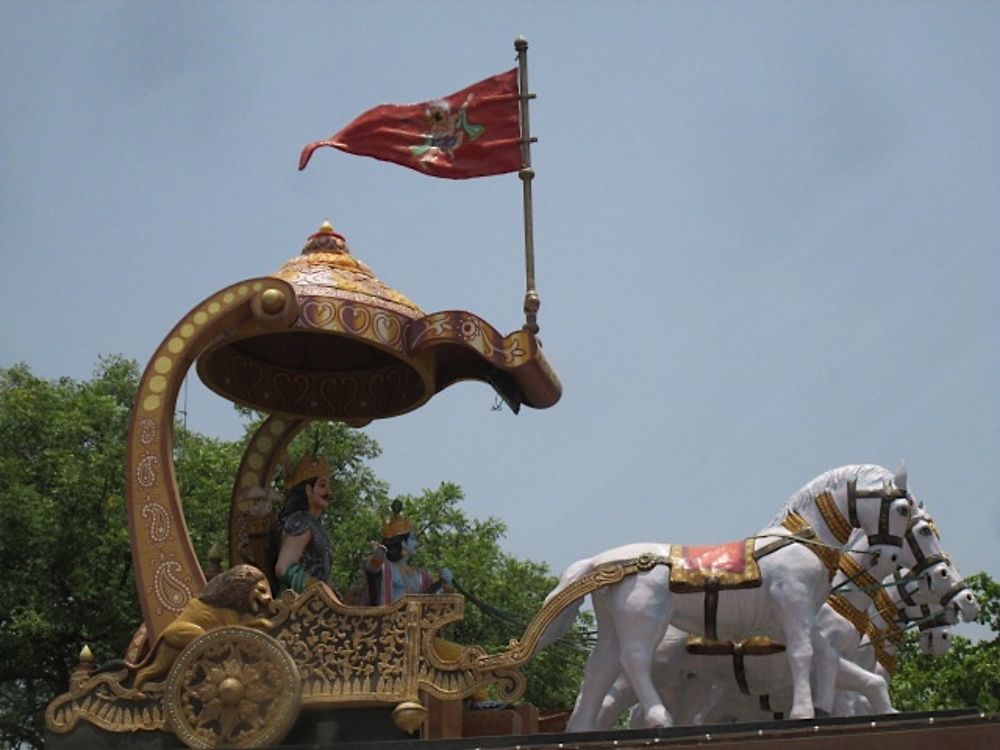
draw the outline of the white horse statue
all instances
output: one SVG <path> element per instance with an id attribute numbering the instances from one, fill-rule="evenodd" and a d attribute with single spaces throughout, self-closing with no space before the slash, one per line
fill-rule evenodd
<path id="1" fill-rule="evenodd" d="M 836 690 L 862 694 L 876 713 L 893 712 L 885 677 L 873 672 L 873 664 L 859 664 L 857 650 L 863 636 L 872 631 L 867 613 L 875 596 L 890 617 L 898 611 L 884 588 L 901 589 L 916 606 L 937 604 L 936 600 L 955 582 L 949 559 L 941 546 L 937 528 L 929 514 L 920 505 L 912 515 L 897 562 L 906 570 L 904 579 L 889 575 L 881 583 L 862 564 L 869 555 L 868 544 L 863 532 L 855 529 L 840 560 L 830 595 L 818 614 L 817 623 L 825 640 L 837 652 L 839 660 L 834 677 Z M 715 703 L 721 704 L 722 716 L 785 715 L 791 695 L 791 681 L 783 645 L 757 639 L 740 642 L 707 642 L 689 639 L 689 634 L 671 626 L 653 655 L 653 680 L 665 705 L 679 723 L 700 723 L 721 714 Z M 624 710 L 634 705 L 635 695 L 625 675 L 619 675 L 603 701 L 597 721 L 597 729 L 609 729 Z M 939 645 L 951 635 L 946 629 L 924 629 L 922 639 Z M 899 612 L 900 626 L 893 625 L 891 632 L 901 632 L 904 614 Z M 877 645 L 878 655 L 885 655 L 884 637 Z M 641 717 L 633 717 L 633 728 L 641 727 Z M 871 643 L 865 657 L 872 655 L 876 645 Z M 754 696 L 759 708 L 745 696 Z M 842 715 L 835 702 L 834 715 Z M 699 698 L 691 695 L 700 690 L 704 694 Z M 920 618 L 920 609 L 909 620 Z"/>
<path id="2" fill-rule="evenodd" d="M 877 465 L 851 465 L 825 472 L 794 494 L 770 524 L 748 540 L 712 548 L 684 548 L 664 543 L 637 543 L 613 549 L 570 565 L 546 603 L 586 580 L 608 581 L 590 588 L 598 626 L 598 640 L 588 660 L 577 704 L 566 729 L 583 732 L 595 728 L 603 699 L 620 673 L 625 674 L 642 708 L 644 726 L 672 726 L 673 718 L 663 703 L 651 677 L 653 654 L 669 625 L 716 640 L 739 641 L 762 635 L 785 645 L 793 697 L 789 718 L 812 718 L 816 709 L 829 713 L 833 707 L 833 689 L 839 659 L 815 628 L 816 615 L 830 592 L 830 582 L 853 528 L 861 528 L 867 537 L 877 579 L 895 569 L 913 506 L 907 492 L 905 472 L 894 474 Z M 582 600 L 583 594 L 561 612 L 541 636 L 541 648 L 569 629 Z M 744 570 L 732 565 L 742 545 L 747 551 Z M 809 683 L 815 672 L 818 686 L 832 686 L 815 695 Z M 615 574 L 624 566 L 634 573 Z"/>

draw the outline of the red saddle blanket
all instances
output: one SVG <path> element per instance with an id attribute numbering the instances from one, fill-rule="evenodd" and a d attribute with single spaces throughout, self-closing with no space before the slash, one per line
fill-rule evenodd
<path id="1" fill-rule="evenodd" d="M 753 555 L 754 539 L 747 539 L 738 541 L 709 546 L 671 545 L 669 582 L 671 591 L 678 593 L 689 593 L 705 591 L 708 586 L 717 590 L 758 587 L 761 582 L 759 567 Z"/>

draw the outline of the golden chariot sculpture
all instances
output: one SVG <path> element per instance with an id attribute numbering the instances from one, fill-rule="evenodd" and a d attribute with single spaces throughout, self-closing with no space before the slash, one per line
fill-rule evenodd
<path id="1" fill-rule="evenodd" d="M 177 395 L 191 364 L 210 388 L 231 401 L 269 414 L 248 443 L 234 483 L 230 515 L 229 558 L 232 564 L 257 563 L 254 540 L 274 519 L 249 512 L 248 498 L 263 496 L 291 439 L 313 419 L 339 420 L 355 426 L 409 412 L 460 379 L 489 382 L 515 411 L 523 404 L 542 409 L 557 403 L 562 389 L 529 325 L 504 337 L 477 315 L 459 310 L 425 314 L 405 296 L 381 283 L 366 264 L 352 256 L 343 237 L 326 224 L 275 274 L 234 283 L 201 301 L 169 331 L 143 373 L 131 418 L 126 458 L 126 491 L 132 555 L 143 619 L 123 662 L 74 679 L 69 691 L 57 697 L 46 710 L 47 729 L 54 740 L 85 724 L 111 734 L 169 731 L 189 747 L 264 746 L 283 741 L 302 709 L 379 705 L 393 707 L 392 718 L 403 731 L 414 731 L 427 717 L 423 696 L 457 701 L 492 683 L 504 701 L 521 695 L 525 682 L 518 669 L 530 656 L 548 613 L 530 626 L 527 639 L 493 656 L 474 646 L 465 647 L 458 659 L 446 662 L 432 647 L 437 632 L 463 615 L 464 598 L 450 594 L 409 596 L 383 607 L 347 606 L 324 583 L 297 595 L 289 590 L 274 602 L 258 591 L 256 602 L 217 606 L 198 604 L 213 626 L 193 629 L 164 676 L 149 670 L 136 679 L 169 626 L 205 591 L 206 579 L 188 535 L 173 464 L 173 428 Z"/>

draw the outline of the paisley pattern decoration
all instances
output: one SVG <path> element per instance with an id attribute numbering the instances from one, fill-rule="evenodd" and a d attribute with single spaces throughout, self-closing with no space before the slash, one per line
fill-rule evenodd
<path id="1" fill-rule="evenodd" d="M 183 570 L 181 564 L 174 560 L 164 560 L 159 563 L 155 569 L 154 576 L 154 590 L 157 602 L 165 609 L 175 614 L 179 613 L 193 596 L 195 592 L 182 580 Z"/>
<path id="2" fill-rule="evenodd" d="M 156 456 L 151 454 L 146 454 L 140 458 L 137 467 L 135 480 L 137 485 L 142 488 L 147 489 L 151 488 L 156 483 L 157 477 L 157 471 L 158 460 Z"/>
<path id="3" fill-rule="evenodd" d="M 145 417 L 139 420 L 138 431 L 140 444 L 146 446 L 153 444 L 157 438 L 158 432 L 155 421 L 147 417 Z"/>
<path id="4" fill-rule="evenodd" d="M 154 353 L 141 378 L 130 425 L 127 458 L 126 504 L 130 519 L 132 555 L 144 620 L 150 640 L 154 640 L 194 594 L 204 586 L 204 576 L 190 541 L 183 532 L 185 524 L 173 466 L 173 407 L 191 361 L 222 332 L 243 320 L 260 318 L 257 325 L 287 327 L 289 310 L 294 313 L 292 290 L 280 281 L 266 278 L 239 282 L 221 290 L 199 304 L 175 325 Z M 236 376 L 251 384 L 262 375 L 252 367 L 237 370 Z M 264 307 L 259 300 L 267 295 L 270 302 Z"/>
<path id="5" fill-rule="evenodd" d="M 170 517 L 168 512 L 162 504 L 152 501 L 147 496 L 147 502 L 144 503 L 141 511 L 142 517 L 148 521 L 148 525 L 147 530 L 150 540 L 157 544 L 161 544 L 169 538 L 170 528 Z"/>

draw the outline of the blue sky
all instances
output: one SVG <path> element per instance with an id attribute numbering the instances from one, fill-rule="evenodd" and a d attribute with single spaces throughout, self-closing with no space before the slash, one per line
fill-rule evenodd
<path id="1" fill-rule="evenodd" d="M 385 451 L 374 467 L 401 494 L 455 480 L 465 489 L 469 514 L 507 522 L 506 550 L 560 570 L 574 560 L 629 541 L 708 543 L 746 536 L 768 522 L 789 494 L 826 469 L 847 463 L 908 464 L 912 487 L 938 520 L 945 545 L 966 574 L 983 569 L 1000 578 L 999 490 L 1000 245 L 1000 4 L 984 2 L 638 2 L 476 3 L 164 2 L 6 2 L 0 8 L 0 367 L 23 361 L 41 376 L 88 378 L 99 355 L 118 353 L 145 363 L 164 335 L 191 307 L 230 282 L 274 272 L 326 218 L 346 236 L 354 254 L 425 310 L 470 309 L 506 334 L 521 326 L 524 285 L 520 183 L 514 174 L 468 181 L 437 180 L 382 162 L 323 149 L 302 174 L 295 168 L 303 144 L 329 135 L 375 103 L 420 101 L 447 94 L 514 65 L 513 38 L 522 33 L 530 42 L 536 245 L 541 337 L 565 391 L 549 411 L 493 412 L 493 393 L 482 384 L 458 384 L 415 413 L 368 427 Z M 189 427 L 228 439 L 241 433 L 235 413 L 191 374 L 187 397 Z"/>

